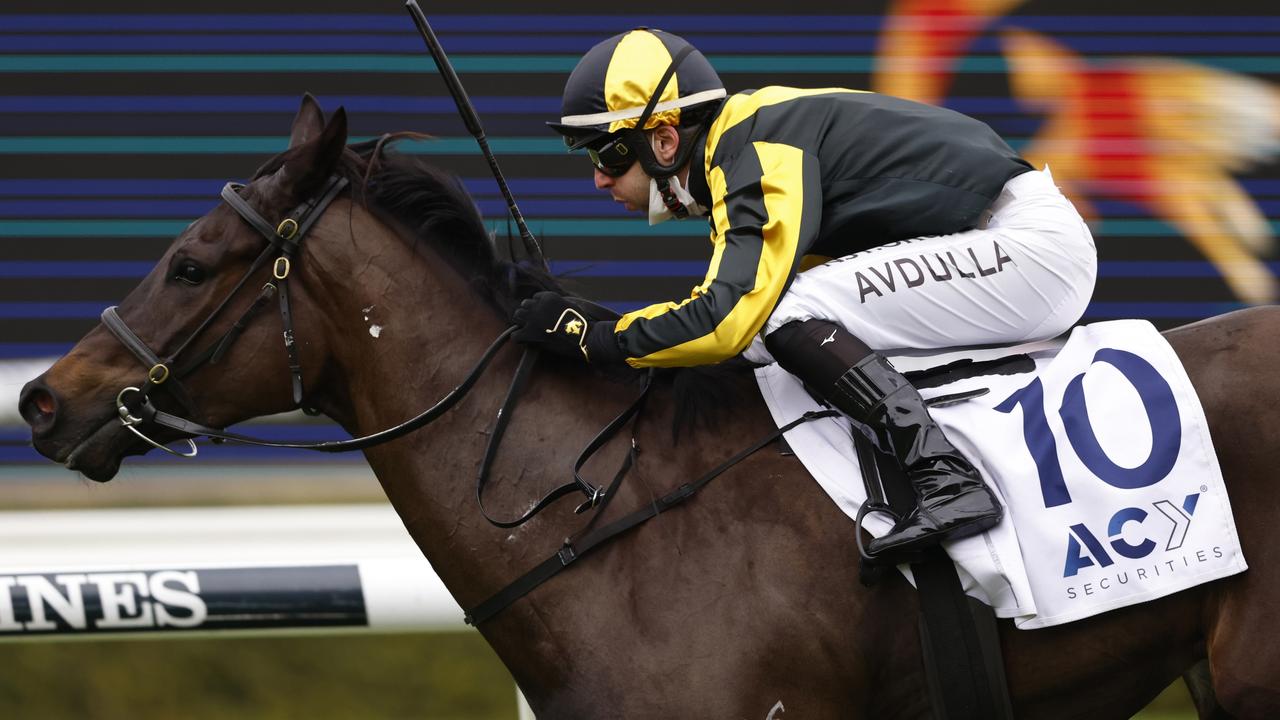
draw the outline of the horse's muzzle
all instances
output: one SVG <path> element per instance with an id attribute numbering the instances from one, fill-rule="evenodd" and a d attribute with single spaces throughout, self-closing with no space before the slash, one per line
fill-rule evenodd
<path id="1" fill-rule="evenodd" d="M 19 401 L 19 413 L 32 429 L 33 440 L 49 434 L 55 426 L 60 403 L 56 394 L 44 381 L 42 376 L 27 383 L 21 390 Z"/>

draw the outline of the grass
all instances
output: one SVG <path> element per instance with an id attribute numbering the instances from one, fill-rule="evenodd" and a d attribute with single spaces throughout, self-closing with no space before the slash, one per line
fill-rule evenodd
<path id="1" fill-rule="evenodd" d="M 515 683 L 477 632 L 467 631 L 433 634 L 231 639 L 114 641 L 0 645 L 0 717 L 10 720 L 134 720 L 180 718 L 184 720 L 305 718 L 309 720 L 342 719 L 422 718 L 433 720 L 513 720 L 516 716 Z"/>
<path id="2" fill-rule="evenodd" d="M 45 644 L 0 644 L 0 718 L 11 720 L 138 720 L 180 718 L 184 720 L 307 718 L 311 720 L 343 719 L 512 720 L 517 716 L 514 683 L 482 638 L 472 631 L 433 634 L 179 640 L 81 641 Z M 1177 682 L 1136 718 L 1140 720 L 1192 720 L 1196 717 L 1184 686 Z"/>

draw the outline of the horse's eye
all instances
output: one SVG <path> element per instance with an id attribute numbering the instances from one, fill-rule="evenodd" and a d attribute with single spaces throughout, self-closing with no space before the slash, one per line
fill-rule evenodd
<path id="1" fill-rule="evenodd" d="M 178 280 L 193 286 L 200 284 L 205 278 L 205 270 L 200 266 L 190 261 L 183 261 L 177 268 L 174 273 L 174 279 Z"/>

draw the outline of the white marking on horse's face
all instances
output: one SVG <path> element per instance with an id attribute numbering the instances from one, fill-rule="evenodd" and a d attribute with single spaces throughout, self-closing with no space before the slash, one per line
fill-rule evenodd
<path id="1" fill-rule="evenodd" d="M 781 700 L 779 700 L 772 708 L 767 715 L 765 720 L 777 720 L 777 716 L 786 711 Z"/>
<path id="2" fill-rule="evenodd" d="M 369 327 L 369 334 L 375 339 L 379 337 L 383 329 L 382 326 L 374 324 Z"/>

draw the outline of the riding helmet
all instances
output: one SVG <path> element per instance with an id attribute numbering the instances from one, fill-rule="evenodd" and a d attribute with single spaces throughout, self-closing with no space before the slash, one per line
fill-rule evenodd
<path id="1" fill-rule="evenodd" d="M 656 29 L 638 28 L 610 38 L 596 45 L 580 60 L 567 81 L 563 97 L 561 120 L 546 123 L 563 135 L 570 150 L 581 148 L 608 134 L 634 128 L 661 85 L 661 93 L 640 131 L 663 125 L 679 125 L 681 109 L 726 98 L 727 93 L 715 70 L 703 55 L 681 37 Z M 664 86 L 662 80 L 669 72 L 670 76 Z"/>

